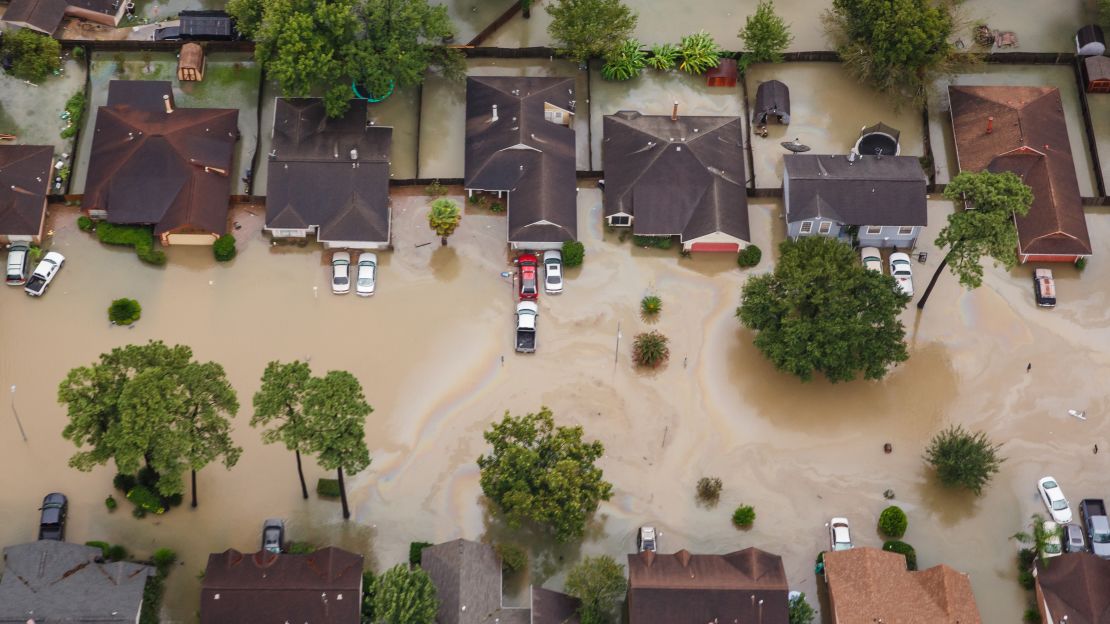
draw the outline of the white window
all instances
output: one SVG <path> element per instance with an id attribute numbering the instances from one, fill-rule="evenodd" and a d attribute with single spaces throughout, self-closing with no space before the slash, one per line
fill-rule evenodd
<path id="1" fill-rule="evenodd" d="M 832 223 L 828 221 L 822 221 L 819 226 L 818 230 L 819 234 L 826 235 L 830 233 L 832 225 Z"/>
<path id="2" fill-rule="evenodd" d="M 867 235 L 880 235 L 882 232 L 882 226 L 867 226 L 866 231 Z"/>
<path id="3" fill-rule="evenodd" d="M 813 230 L 813 221 L 803 221 L 800 225 L 799 234 L 811 234 Z"/>
<path id="4" fill-rule="evenodd" d="M 914 231 L 914 226 L 900 226 L 898 230 L 898 235 L 905 236 L 912 235 Z"/>
<path id="5" fill-rule="evenodd" d="M 631 217 L 626 215 L 617 215 L 610 217 L 610 226 L 626 226 L 630 225 Z"/>

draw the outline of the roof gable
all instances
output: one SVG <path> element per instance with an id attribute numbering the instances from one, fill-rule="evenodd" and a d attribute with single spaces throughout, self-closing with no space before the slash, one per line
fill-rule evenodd
<path id="1" fill-rule="evenodd" d="M 822 218 L 848 225 L 905 226 L 923 226 L 927 224 L 927 181 L 916 156 L 859 156 L 851 161 L 847 156 L 833 155 L 791 154 L 784 157 L 787 221 L 791 222 Z"/>
<path id="2" fill-rule="evenodd" d="M 1060 621 L 1066 616 L 1069 624 L 1101 624 L 1110 620 L 1110 574 L 1110 560 L 1105 560 L 1089 553 L 1068 553 L 1052 559 L 1049 565 L 1036 564 L 1036 582 L 1055 621 Z"/>

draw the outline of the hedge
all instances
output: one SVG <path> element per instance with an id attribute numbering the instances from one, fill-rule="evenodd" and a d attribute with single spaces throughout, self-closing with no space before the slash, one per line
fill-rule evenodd
<path id="1" fill-rule="evenodd" d="M 95 229 L 99 240 L 103 243 L 113 245 L 130 246 L 135 248 L 137 256 L 146 263 L 156 265 L 163 265 L 167 261 L 163 251 L 154 249 L 154 240 L 152 228 L 147 226 L 117 225 L 101 221 Z"/>
<path id="2" fill-rule="evenodd" d="M 421 563 L 423 549 L 434 545 L 428 542 L 416 541 L 418 542 L 411 542 L 409 552 L 409 563 L 413 566 L 419 566 Z"/>
<path id="3" fill-rule="evenodd" d="M 584 255 L 584 245 L 578 241 L 565 241 L 562 246 L 562 259 L 565 267 L 575 267 L 579 266 L 583 263 Z"/>
<path id="4" fill-rule="evenodd" d="M 320 478 L 318 481 L 316 490 L 318 495 L 321 496 L 337 498 L 341 495 L 339 484 L 337 479 L 332 479 Z"/>
<path id="5" fill-rule="evenodd" d="M 904 555 L 906 560 L 907 569 L 912 571 L 917 569 L 917 562 L 915 549 L 907 543 L 899 540 L 892 540 L 884 543 L 883 550 L 893 552 Z"/>
<path id="6" fill-rule="evenodd" d="M 230 234 L 224 234 L 217 239 L 213 246 L 213 251 L 215 259 L 220 262 L 224 262 L 232 260 L 237 254 L 235 237 Z"/>

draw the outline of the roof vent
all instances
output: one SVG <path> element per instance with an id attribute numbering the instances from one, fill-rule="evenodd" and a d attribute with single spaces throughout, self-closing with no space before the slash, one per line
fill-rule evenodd
<path id="1" fill-rule="evenodd" d="M 351 160 L 357 160 L 359 156 L 359 152 L 358 152 L 357 148 L 352 148 L 350 151 L 350 156 Z"/>
<path id="2" fill-rule="evenodd" d="M 174 110 L 170 95 L 168 94 L 163 95 L 163 100 L 166 114 L 173 114 Z"/>
<path id="3" fill-rule="evenodd" d="M 495 103 L 492 106 L 492 115 L 490 120 L 490 124 L 499 120 L 498 113 L 498 107 Z"/>

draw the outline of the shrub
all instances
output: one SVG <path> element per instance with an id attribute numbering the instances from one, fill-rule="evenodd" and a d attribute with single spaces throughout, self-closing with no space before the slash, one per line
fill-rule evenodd
<path id="1" fill-rule="evenodd" d="M 1039 624 L 1042 620 L 1041 615 L 1036 606 L 1028 606 L 1023 614 L 1023 621 L 1028 624 Z"/>
<path id="2" fill-rule="evenodd" d="M 61 133 L 61 138 L 69 138 L 75 136 L 81 124 L 87 101 L 84 91 L 79 91 L 69 98 L 65 106 L 65 110 L 67 125 Z"/>
<path id="3" fill-rule="evenodd" d="M 85 545 L 88 546 L 98 548 L 101 550 L 101 558 L 107 558 L 108 552 L 110 546 L 107 542 L 95 540 L 85 542 Z"/>
<path id="4" fill-rule="evenodd" d="M 159 624 L 159 619 L 161 604 L 164 592 L 164 575 L 157 574 L 148 578 L 143 591 L 142 608 L 139 621 L 139 624 Z"/>
<path id="5" fill-rule="evenodd" d="M 916 552 L 912 546 L 905 542 L 897 540 L 890 540 L 883 543 L 883 550 L 893 552 L 904 555 L 906 560 L 907 569 L 912 571 L 917 569 L 917 565 Z"/>
<path id="6" fill-rule="evenodd" d="M 144 466 L 137 472 L 137 483 L 147 488 L 154 489 L 157 485 L 160 478 L 157 472 L 152 468 L 148 466 Z"/>
<path id="7" fill-rule="evenodd" d="M 470 204 L 474 205 L 478 205 L 482 203 L 483 197 L 481 194 L 470 194 L 467 200 Z"/>
<path id="8" fill-rule="evenodd" d="M 168 508 L 180 506 L 183 500 L 183 493 L 176 493 L 168 496 L 162 497 L 162 501 L 164 506 Z"/>
<path id="9" fill-rule="evenodd" d="M 880 532 L 889 538 L 898 539 L 904 535 L 908 525 L 908 519 L 905 513 L 900 507 L 892 505 L 883 510 L 880 515 L 878 523 L 878 527 Z"/>
<path id="10" fill-rule="evenodd" d="M 111 322 L 117 325 L 130 325 L 140 319 L 141 315 L 141 306 L 135 299 L 121 298 L 113 301 L 108 309 L 108 315 Z"/>
<path id="11" fill-rule="evenodd" d="M 160 574 L 166 575 L 172 566 L 177 560 L 177 555 L 172 549 L 166 548 L 159 548 L 153 553 L 152 562 Z"/>
<path id="12" fill-rule="evenodd" d="M 0 55 L 12 58 L 12 65 L 9 73 L 19 79 L 39 83 L 61 67 L 59 58 L 61 50 L 60 43 L 50 36 L 41 34 L 28 28 L 21 28 L 5 32 L 0 50 Z"/>
<path id="13" fill-rule="evenodd" d="M 490 203 L 489 210 L 494 213 L 501 213 L 505 211 L 504 206 L 501 202 L 495 201 Z"/>
<path id="14" fill-rule="evenodd" d="M 433 543 L 419 541 L 421 542 L 411 542 L 409 550 L 409 565 L 418 566 L 421 564 L 423 549 L 434 545 Z"/>
<path id="15" fill-rule="evenodd" d="M 788 620 L 789 624 L 811 624 L 815 618 L 816 613 L 812 606 L 806 601 L 804 593 L 800 593 L 789 600 L 788 607 Z"/>
<path id="16" fill-rule="evenodd" d="M 668 337 L 657 331 L 639 333 L 633 340 L 633 359 L 637 365 L 654 368 L 666 362 L 669 357 Z"/>
<path id="17" fill-rule="evenodd" d="M 118 506 L 118 503 L 114 496 L 110 495 L 105 499 L 105 505 L 109 512 L 112 512 L 116 510 Z"/>
<path id="18" fill-rule="evenodd" d="M 716 477 L 702 477 L 697 483 L 696 488 L 698 500 L 708 504 L 716 504 L 719 500 L 721 491 L 723 487 L 723 483 L 721 479 Z"/>
<path id="19" fill-rule="evenodd" d="M 435 180 L 425 188 L 426 194 L 431 197 L 439 197 L 447 194 L 447 188 L 438 181 L 440 180 Z"/>
<path id="20" fill-rule="evenodd" d="M 578 241 L 564 241 L 562 248 L 562 259 L 565 267 L 576 267 L 582 265 L 584 258 L 584 244 Z"/>
<path id="21" fill-rule="evenodd" d="M 125 547 L 121 545 L 110 545 L 104 552 L 104 557 L 106 560 L 116 562 L 126 560 L 128 557 L 128 553 Z"/>
<path id="22" fill-rule="evenodd" d="M 499 543 L 495 545 L 495 549 L 502 562 L 503 571 L 514 572 L 525 570 L 528 564 L 528 553 L 522 548 L 514 544 L 504 543 Z"/>
<path id="23" fill-rule="evenodd" d="M 75 46 L 72 51 L 74 59 L 83 59 L 85 55 L 85 50 L 83 46 Z"/>
<path id="24" fill-rule="evenodd" d="M 236 241 L 233 235 L 229 234 L 224 234 L 217 239 L 213 246 L 213 251 L 215 259 L 220 262 L 224 262 L 229 261 L 235 257 L 237 253 L 236 246 Z"/>
<path id="25" fill-rule="evenodd" d="M 650 295 L 644 297 L 641 301 L 641 309 L 643 314 L 647 316 L 653 316 L 657 314 L 661 311 L 662 301 L 660 297 L 654 295 Z"/>
<path id="26" fill-rule="evenodd" d="M 755 245 L 749 245 L 740 251 L 737 258 L 737 262 L 740 267 L 745 268 L 754 267 L 761 261 L 762 253 L 760 248 Z"/>
<path id="27" fill-rule="evenodd" d="M 605 57 L 605 62 L 601 70 L 602 76 L 607 80 L 619 81 L 632 79 L 638 76 L 646 65 L 647 54 L 642 50 L 640 42 L 634 38 L 629 38 L 620 43 L 612 52 Z"/>
<path id="28" fill-rule="evenodd" d="M 143 485 L 137 485 L 127 493 L 127 499 L 144 512 L 159 514 L 163 513 L 165 509 L 159 496 L 155 494 L 152 490 Z"/>
<path id="29" fill-rule="evenodd" d="M 136 247 L 136 253 L 140 260 L 148 264 L 159 266 L 166 264 L 166 256 L 163 251 L 154 249 L 152 246 L 142 245 Z"/>
<path id="30" fill-rule="evenodd" d="M 320 478 L 318 481 L 316 491 L 319 496 L 330 497 L 340 497 L 341 493 L 338 481 L 337 479 Z"/>
<path id="31" fill-rule="evenodd" d="M 664 71 L 673 69 L 676 65 L 679 54 L 679 50 L 677 46 L 668 43 L 657 45 L 652 47 L 650 56 L 646 59 L 646 63 L 653 68 Z"/>
<path id="32" fill-rule="evenodd" d="M 781 62 L 783 58 L 783 52 L 787 49 L 793 38 L 785 21 L 775 13 L 773 0 L 760 0 L 755 13 L 747 17 L 745 25 L 738 34 L 744 45 L 745 52 L 742 58 L 742 64 L 745 68 L 752 63 Z"/>
<path id="33" fill-rule="evenodd" d="M 375 616 L 373 603 L 374 599 L 375 576 L 372 570 L 364 570 L 362 579 L 363 595 L 361 609 L 361 622 L 366 623 L 370 623 L 375 622 Z"/>
<path id="34" fill-rule="evenodd" d="M 140 519 L 145 518 L 146 514 L 147 515 L 145 510 L 140 507 L 135 506 L 132 510 L 132 514 L 134 518 Z"/>
<path id="35" fill-rule="evenodd" d="M 113 484 L 114 488 L 124 493 L 125 494 L 133 488 L 137 483 L 135 476 L 123 473 L 117 473 L 113 479 Z"/>
<path id="36" fill-rule="evenodd" d="M 288 544 L 286 549 L 289 554 L 294 554 L 301 555 L 310 554 L 316 551 L 317 549 L 316 545 L 310 542 L 298 541 L 293 541 Z"/>
<path id="37" fill-rule="evenodd" d="M 1087 257 L 1081 257 L 1076 260 L 1075 265 L 1078 270 L 1081 271 L 1086 268 L 1087 262 Z"/>
<path id="38" fill-rule="evenodd" d="M 679 69 L 691 74 L 702 74 L 718 65 L 721 49 L 711 35 L 704 31 L 700 31 L 694 34 L 682 37 L 679 49 L 680 61 L 678 65 Z"/>
<path id="39" fill-rule="evenodd" d="M 141 260 L 150 264 L 159 265 L 165 264 L 166 259 L 163 251 L 154 249 L 154 244 L 152 228 L 148 226 L 116 225 L 106 222 L 100 222 L 96 228 L 98 239 L 103 243 L 113 245 L 130 246 L 134 247 L 138 256 Z"/>
<path id="40" fill-rule="evenodd" d="M 741 528 L 748 528 L 752 526 L 756 517 L 756 513 L 753 506 L 747 505 L 740 505 L 734 512 L 732 516 L 732 521 L 735 526 Z"/>
<path id="41" fill-rule="evenodd" d="M 1032 568 L 1026 568 L 1024 569 L 1020 569 L 1018 575 L 1018 581 L 1022 588 L 1029 590 L 1033 590 L 1035 587 L 1035 577 L 1032 572 Z"/>
<path id="42" fill-rule="evenodd" d="M 963 487 L 979 495 L 1005 459 L 998 454 L 1000 446 L 993 444 L 982 431 L 971 433 L 956 425 L 943 430 L 934 437 L 926 451 L 925 460 L 936 469 L 937 475 L 943 485 L 950 487 Z"/>
<path id="43" fill-rule="evenodd" d="M 84 215 L 80 215 L 77 220 L 77 225 L 80 230 L 85 232 L 89 232 L 93 229 L 94 225 L 93 221 L 88 217 Z"/>
<path id="44" fill-rule="evenodd" d="M 41 259 L 44 254 L 44 251 L 41 246 L 37 245 L 31 245 L 28 252 L 29 261 L 33 265 L 37 264 Z"/>
<path id="45" fill-rule="evenodd" d="M 633 242 L 636 246 L 645 248 L 652 247 L 665 250 L 671 248 L 672 244 L 672 237 L 664 236 L 645 236 L 633 235 Z"/>

